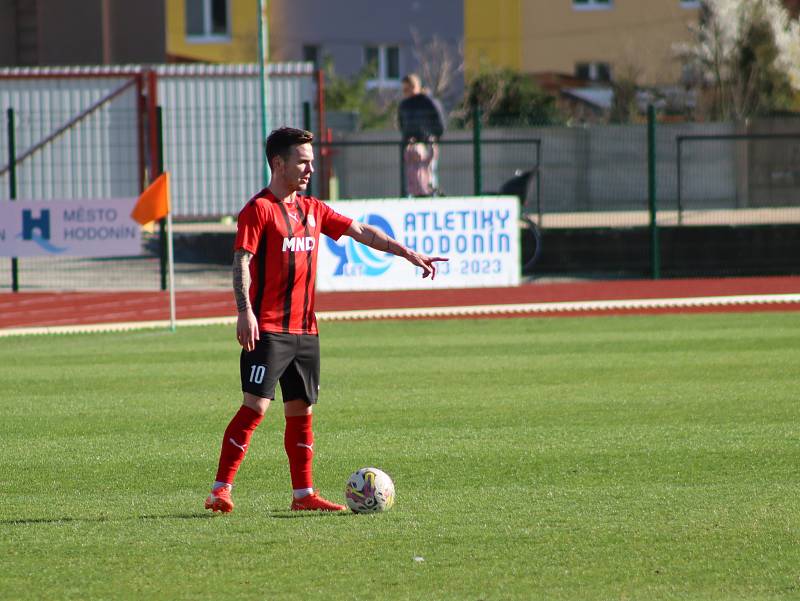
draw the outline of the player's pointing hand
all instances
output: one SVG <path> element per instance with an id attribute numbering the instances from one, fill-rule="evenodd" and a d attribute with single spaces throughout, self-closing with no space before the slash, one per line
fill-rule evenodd
<path id="1" fill-rule="evenodd" d="M 410 251 L 407 259 L 413 264 L 421 268 L 423 271 L 422 277 L 426 279 L 430 274 L 432 281 L 435 277 L 436 273 L 436 267 L 435 263 L 440 262 L 446 262 L 450 259 L 443 257 L 431 257 Z"/>
<path id="2" fill-rule="evenodd" d="M 435 263 L 450 261 L 446 257 L 432 257 L 420 254 L 398 242 L 389 236 L 382 230 L 371 225 L 353 221 L 344 234 L 350 236 L 359 242 L 377 250 L 393 254 L 404 258 L 414 265 L 422 269 L 424 278 L 430 276 L 434 279 L 436 271 Z"/>

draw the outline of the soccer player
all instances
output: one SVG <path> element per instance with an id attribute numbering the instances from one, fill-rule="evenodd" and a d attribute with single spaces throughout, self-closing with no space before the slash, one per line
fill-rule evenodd
<path id="1" fill-rule="evenodd" d="M 372 248 L 402 257 L 422 270 L 422 278 L 435 276 L 437 263 L 448 259 L 422 255 L 406 247 L 376 228 L 341 215 L 316 198 L 300 195 L 306 188 L 313 171 L 312 133 L 292 128 L 282 128 L 272 132 L 266 141 L 266 154 L 272 173 L 269 185 L 249 200 L 239 214 L 233 265 L 233 285 L 238 313 L 236 336 L 241 347 L 240 368 L 243 402 L 224 433 L 216 478 L 205 504 L 206 509 L 227 513 L 235 508 L 230 494 L 234 478 L 250 444 L 251 437 L 274 397 L 276 386 L 280 382 L 285 418 L 284 446 L 288 459 L 293 495 L 290 510 L 342 511 L 345 506 L 326 500 L 314 490 L 312 476 L 313 443 L 312 408 L 317 401 L 320 366 L 318 332 L 314 310 L 317 257 L 320 233 L 337 240 L 344 234 Z"/>

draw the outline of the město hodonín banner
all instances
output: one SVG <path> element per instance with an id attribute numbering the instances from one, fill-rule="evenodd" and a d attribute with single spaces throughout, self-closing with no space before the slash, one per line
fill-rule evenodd
<path id="1" fill-rule="evenodd" d="M 113 198 L 108 199 L 74 200 L 19 200 L 0 203 L 0 256 L 17 257 L 52 256 L 98 257 L 133 256 L 141 254 L 141 226 L 129 216 L 137 198 Z"/>

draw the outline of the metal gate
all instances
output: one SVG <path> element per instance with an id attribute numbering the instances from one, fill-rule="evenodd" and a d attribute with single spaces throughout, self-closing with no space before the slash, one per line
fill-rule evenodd
<path id="1" fill-rule="evenodd" d="M 172 172 L 172 213 L 176 220 L 203 221 L 237 213 L 245 201 L 263 186 L 263 146 L 260 123 L 259 71 L 256 65 L 139 65 L 112 67 L 0 69 L 0 107 L 3 117 L 0 126 L 0 202 L 12 199 L 11 155 L 7 114 L 13 110 L 15 174 L 13 196 L 23 203 L 25 199 L 54 200 L 136 197 L 161 167 Z M 159 262 L 160 246 L 154 234 L 145 237 L 141 256 L 111 261 L 53 257 L 46 260 L 31 258 L 19 261 L 19 278 L 22 288 L 64 289 L 105 288 L 160 288 Z M 313 66 L 307 62 L 269 65 L 267 125 L 316 128 L 315 102 L 319 95 Z M 193 272 L 183 280 L 191 287 L 203 287 L 194 270 L 184 270 L 177 264 L 177 287 L 184 273 Z M 159 156 L 156 106 L 162 106 L 163 157 Z M 11 269 L 0 269 L 0 289 L 11 285 Z"/>

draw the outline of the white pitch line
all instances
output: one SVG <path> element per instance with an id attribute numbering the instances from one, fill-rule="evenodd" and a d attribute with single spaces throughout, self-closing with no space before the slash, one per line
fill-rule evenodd
<path id="1" fill-rule="evenodd" d="M 581 301 L 441 307 L 400 308 L 362 310 L 332 311 L 317 312 L 317 318 L 321 321 L 332 321 L 453 316 L 473 316 L 529 313 L 533 314 L 540 313 L 603 312 L 623 310 L 761 305 L 800 303 L 800 294 L 765 294 L 759 295 L 716 296 L 677 298 L 633 299 L 595 301 Z M 124 331 L 169 328 L 169 320 L 89 324 L 84 325 L 31 327 L 0 329 L 0 337 L 42 334 L 61 334 Z M 236 317 L 180 319 L 176 321 L 178 326 L 232 325 L 236 323 Z"/>
<path id="2" fill-rule="evenodd" d="M 70 326 L 49 326 L 0 329 L 0 337 L 49 334 L 64 334 L 106 332 L 128 331 L 150 329 L 168 329 L 170 325 L 170 320 L 158 320 L 154 321 L 125 322 L 85 324 Z M 177 320 L 177 325 L 188 326 L 217 325 L 228 325 L 236 323 L 236 317 L 219 317 L 217 318 L 198 318 Z"/>
<path id="3" fill-rule="evenodd" d="M 645 299 L 634 299 L 595 301 L 580 301 L 537 303 L 417 308 L 403 308 L 323 312 L 317 314 L 318 319 L 339 320 L 374 319 L 449 316 L 468 316 L 522 313 L 582 312 L 589 311 L 601 312 L 619 310 L 716 306 L 725 306 L 796 303 L 800 302 L 800 294 L 776 294 L 772 295 L 754 295 Z"/>

